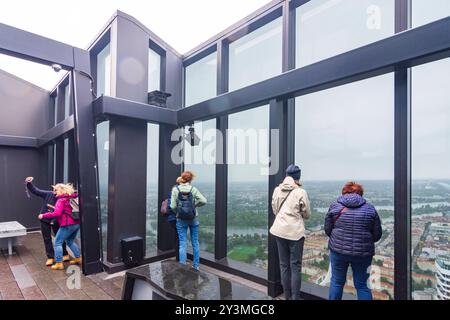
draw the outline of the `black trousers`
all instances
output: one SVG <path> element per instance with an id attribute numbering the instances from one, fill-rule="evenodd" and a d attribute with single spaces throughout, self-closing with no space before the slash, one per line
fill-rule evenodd
<path id="1" fill-rule="evenodd" d="M 305 238 L 304 237 L 299 240 L 294 241 L 276 237 L 279 257 L 281 280 L 286 300 L 300 300 L 301 278 L 302 261 L 304 242 Z"/>
<path id="2" fill-rule="evenodd" d="M 56 221 L 52 224 L 42 221 L 41 222 L 41 232 L 43 237 L 45 248 L 46 254 L 48 259 L 54 259 L 54 249 L 52 241 L 52 230 L 55 236 L 59 229 L 59 225 Z M 64 243 L 63 246 L 63 255 L 68 255 L 66 248 L 66 243 Z"/>
<path id="3" fill-rule="evenodd" d="M 171 227 L 174 231 L 175 237 L 175 246 L 176 260 L 179 261 L 179 241 L 178 232 L 176 226 L 176 220 L 172 221 L 169 221 L 169 223 Z"/>

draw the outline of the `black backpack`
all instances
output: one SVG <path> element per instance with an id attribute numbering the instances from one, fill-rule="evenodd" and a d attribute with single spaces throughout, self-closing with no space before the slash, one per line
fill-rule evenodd
<path id="1" fill-rule="evenodd" d="M 181 192 L 178 186 L 177 185 L 177 190 L 179 191 L 177 199 L 177 203 L 176 212 L 177 218 L 178 218 L 182 220 L 193 220 L 195 217 L 196 213 L 194 201 L 193 197 L 192 192 L 193 187 L 192 186 L 189 192 Z"/>
<path id="2" fill-rule="evenodd" d="M 70 201 L 70 205 L 72 209 L 72 211 L 70 215 L 72 219 L 77 221 L 77 220 L 81 219 L 80 218 L 79 204 L 78 197 L 74 198 L 72 198 L 68 201 Z"/>

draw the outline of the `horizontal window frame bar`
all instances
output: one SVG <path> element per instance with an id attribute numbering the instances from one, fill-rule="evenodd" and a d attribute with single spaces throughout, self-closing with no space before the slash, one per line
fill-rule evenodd
<path id="1" fill-rule="evenodd" d="M 179 125 L 206 120 L 220 116 L 246 110 L 269 103 L 271 99 L 289 99 L 350 83 L 393 72 L 399 69 L 412 67 L 445 58 L 450 57 L 450 16 L 432 23 L 394 35 L 390 37 L 350 51 L 304 67 L 286 72 L 274 77 L 240 89 L 215 97 L 180 110 L 178 115 Z"/>

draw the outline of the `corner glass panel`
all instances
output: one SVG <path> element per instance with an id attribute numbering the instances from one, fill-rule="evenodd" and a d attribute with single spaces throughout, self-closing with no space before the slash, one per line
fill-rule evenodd
<path id="1" fill-rule="evenodd" d="M 53 144 L 53 184 L 56 184 L 57 182 L 57 143 Z"/>
<path id="2" fill-rule="evenodd" d="M 64 108 L 65 112 L 64 117 L 66 120 L 70 115 L 70 84 L 68 84 L 65 86 L 64 93 L 65 100 L 64 104 Z"/>
<path id="3" fill-rule="evenodd" d="M 393 73 L 296 98 L 295 117 L 295 161 L 302 171 L 301 180 L 311 202 L 312 216 L 305 222 L 306 234 L 303 254 L 302 281 L 317 285 L 329 287 L 331 274 L 328 245 L 329 238 L 324 231 L 324 221 L 330 205 L 337 200 L 345 183 L 349 181 L 356 181 L 364 186 L 364 198 L 375 206 L 382 222 L 383 235 L 380 241 L 375 244 L 375 255 L 372 262 L 370 282 L 374 299 L 393 299 L 394 279 L 394 78 Z M 344 292 L 356 295 L 350 267 Z"/>
<path id="4" fill-rule="evenodd" d="M 217 88 L 217 53 L 215 52 L 189 65 L 185 69 L 185 106 L 189 106 L 214 97 L 216 96 Z"/>
<path id="5" fill-rule="evenodd" d="M 412 73 L 412 205 L 411 239 L 412 261 L 412 298 L 418 300 L 450 300 L 450 150 L 450 96 L 448 88 L 450 77 L 450 59 L 446 59 L 413 68 Z"/>
<path id="6" fill-rule="evenodd" d="M 161 84 L 160 86 L 161 78 L 161 57 L 158 53 L 151 49 L 149 49 L 148 73 L 148 92 L 151 92 L 156 90 L 160 90 Z"/>
<path id="7" fill-rule="evenodd" d="M 393 35 L 395 31 L 395 1 L 388 0 L 315 0 L 302 5 L 296 9 L 296 67 L 299 68 L 354 49 Z"/>
<path id="8" fill-rule="evenodd" d="M 64 140 L 64 155 L 63 174 L 63 181 L 64 183 L 68 183 L 69 177 L 69 139 L 67 138 L 65 139 Z"/>
<path id="9" fill-rule="evenodd" d="M 243 37 L 233 42 L 229 46 L 229 92 L 275 76 L 282 72 L 282 21 L 281 17 L 274 20 Z"/>
<path id="10" fill-rule="evenodd" d="M 184 143 L 184 169 L 193 172 L 194 176 L 193 185 L 197 187 L 200 192 L 207 198 L 207 205 L 197 208 L 198 212 L 198 219 L 200 224 L 199 235 L 200 249 L 204 252 L 214 253 L 215 237 L 215 175 L 216 153 L 216 119 L 195 123 L 194 126 L 195 134 L 200 138 L 199 143 L 193 146 L 185 140 Z M 187 126 L 184 133 L 190 134 Z M 189 246 L 190 253 L 193 249 Z"/>
<path id="11" fill-rule="evenodd" d="M 109 171 L 109 121 L 105 121 L 98 124 L 96 128 L 98 167 L 99 188 L 100 204 L 100 219 L 102 239 L 103 261 L 106 261 L 107 249 L 108 204 L 108 185 L 109 177 L 108 179 Z"/>
<path id="12" fill-rule="evenodd" d="M 227 229 L 228 249 L 227 255 L 229 259 L 247 263 L 262 269 L 267 269 L 268 255 L 268 179 L 266 162 L 269 152 L 269 105 L 268 105 L 229 115 L 229 128 L 227 134 L 228 191 L 228 225 Z"/>
<path id="13" fill-rule="evenodd" d="M 102 95 L 111 96 L 111 63 L 110 48 L 110 44 L 107 44 L 101 51 L 97 56 L 97 97 L 99 97 Z"/>
<path id="14" fill-rule="evenodd" d="M 147 128 L 147 181 L 146 214 L 146 257 L 154 256 L 157 255 L 157 238 L 158 216 L 159 209 L 158 204 L 158 190 L 159 168 L 159 125 L 148 123 Z"/>
<path id="15" fill-rule="evenodd" d="M 58 123 L 58 117 L 59 101 L 59 97 L 58 95 L 59 89 L 57 89 L 57 95 L 55 95 L 54 100 L 54 125 L 55 127 Z"/>

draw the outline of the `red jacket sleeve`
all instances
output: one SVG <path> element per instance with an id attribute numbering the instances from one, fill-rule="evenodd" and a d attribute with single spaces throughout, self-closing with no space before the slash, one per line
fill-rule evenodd
<path id="1" fill-rule="evenodd" d="M 58 200 L 55 206 L 54 212 L 48 212 L 44 214 L 43 213 L 43 218 L 46 219 L 51 218 L 49 219 L 58 217 L 62 215 L 64 206 L 64 202 L 59 200 Z"/>

